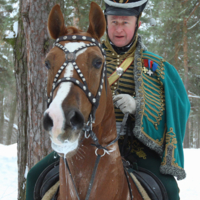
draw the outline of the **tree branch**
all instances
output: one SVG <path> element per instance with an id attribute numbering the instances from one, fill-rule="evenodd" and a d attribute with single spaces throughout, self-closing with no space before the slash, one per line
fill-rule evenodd
<path id="1" fill-rule="evenodd" d="M 186 18 L 186 23 L 187 23 L 196 10 L 200 5 L 200 0 L 196 3 L 196 4 L 194 8 L 187 19 Z"/>

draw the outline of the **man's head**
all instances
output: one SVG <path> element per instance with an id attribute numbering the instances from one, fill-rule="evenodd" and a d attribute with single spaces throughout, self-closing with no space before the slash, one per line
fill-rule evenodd
<path id="1" fill-rule="evenodd" d="M 106 7 L 104 14 L 106 15 L 107 23 L 107 33 L 109 38 L 114 45 L 118 47 L 122 47 L 128 45 L 131 41 L 135 39 L 135 36 L 138 29 L 141 23 L 139 23 L 139 18 L 146 5 L 148 1 L 149 0 L 104 0 Z"/>
<path id="2" fill-rule="evenodd" d="M 133 16 L 124 16 L 108 15 L 107 18 L 107 23 L 108 27 L 107 30 L 109 39 L 111 40 L 113 44 L 118 47 L 122 47 L 128 45 L 131 41 L 134 35 L 136 27 L 137 17 Z"/>

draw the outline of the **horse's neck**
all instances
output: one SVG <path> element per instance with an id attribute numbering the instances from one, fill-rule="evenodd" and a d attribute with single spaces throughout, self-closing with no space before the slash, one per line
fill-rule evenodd
<path id="1" fill-rule="evenodd" d="M 124 175 L 123 167 L 119 150 L 118 142 L 116 142 L 107 148 L 110 152 L 110 155 L 106 154 L 101 158 L 98 166 L 97 171 L 92 188 L 91 195 L 99 196 L 99 199 L 106 199 L 106 195 L 116 195 L 114 191 L 118 191 L 118 196 L 123 190 L 124 183 L 126 179 Z M 96 147 L 90 145 L 94 143 L 91 138 L 87 140 L 85 139 L 75 155 L 72 158 L 68 159 L 69 167 L 71 171 L 73 179 L 81 199 L 84 199 L 88 190 L 90 181 L 95 164 L 97 156 L 95 154 Z M 115 139 L 117 135 L 116 132 L 115 116 L 111 99 L 107 99 L 107 112 L 105 112 L 102 122 L 92 130 L 98 135 L 99 143 L 103 146 L 108 144 Z M 71 199 L 77 199 L 75 197 L 76 195 L 73 184 L 69 175 L 69 173 L 64 164 L 63 160 L 61 160 L 60 173 L 61 195 L 66 196 L 71 196 Z M 118 199 L 114 196 L 110 197 L 110 199 Z M 68 179 L 65 182 L 65 177 Z"/>

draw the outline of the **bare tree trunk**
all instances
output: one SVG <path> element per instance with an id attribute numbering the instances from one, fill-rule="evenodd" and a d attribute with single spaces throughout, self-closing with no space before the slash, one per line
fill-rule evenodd
<path id="1" fill-rule="evenodd" d="M 187 94 L 188 92 L 188 51 L 187 34 L 187 19 L 184 19 L 183 22 L 183 43 L 184 59 L 184 84 Z M 189 120 L 191 119 L 188 119 L 188 121 L 186 125 L 186 129 L 184 143 L 184 148 L 189 148 L 189 132 L 190 134 L 189 125 Z"/>
<path id="2" fill-rule="evenodd" d="M 28 111 L 27 90 L 27 60 L 26 43 L 24 29 L 22 21 L 22 17 L 21 8 L 22 0 L 20 0 L 20 9 L 19 14 L 20 14 L 18 22 L 18 35 L 16 39 L 16 42 L 14 50 L 15 65 L 16 89 L 17 97 L 18 103 L 17 101 L 18 119 L 18 134 L 17 138 L 18 148 L 18 199 L 25 199 L 25 188 L 26 180 L 24 176 L 26 168 L 27 162 L 28 143 L 27 136 L 28 135 L 27 131 Z"/>
<path id="3" fill-rule="evenodd" d="M 18 199 L 23 200 L 25 199 L 26 179 L 24 176 L 26 168 L 30 170 L 35 164 L 52 151 L 48 134 L 44 132 L 42 123 L 43 113 L 46 108 L 46 82 L 47 72 L 44 66 L 43 61 L 46 55 L 46 53 L 51 44 L 47 31 L 47 23 L 48 15 L 51 9 L 56 2 L 62 3 L 61 8 L 64 4 L 64 1 L 48 0 L 35 1 L 33 0 L 20 0 L 19 5 L 20 5 L 19 18 L 18 34 L 14 51 L 15 61 L 16 80 L 18 105 L 17 104 L 18 112 Z"/>

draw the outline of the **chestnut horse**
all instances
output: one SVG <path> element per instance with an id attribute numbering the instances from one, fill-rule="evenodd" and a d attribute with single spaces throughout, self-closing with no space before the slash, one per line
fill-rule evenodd
<path id="1" fill-rule="evenodd" d="M 56 39 L 54 46 L 47 55 L 45 62 L 48 72 L 47 93 L 48 91 L 48 108 L 45 112 L 43 121 L 45 129 L 49 132 L 52 143 L 52 148 L 61 156 L 60 160 L 59 175 L 60 185 L 58 197 L 57 199 L 61 200 L 65 199 L 72 200 L 80 199 L 101 200 L 114 200 L 143 199 L 140 193 L 131 178 L 124 170 L 120 152 L 118 147 L 115 117 L 112 99 L 111 91 L 107 84 L 105 65 L 105 54 L 99 42 L 105 31 L 106 25 L 105 18 L 101 9 L 97 4 L 92 2 L 89 16 L 89 27 L 87 32 L 83 32 L 74 27 L 66 27 L 64 24 L 64 19 L 59 5 L 55 5 L 51 11 L 48 20 L 48 28 L 51 38 Z"/>

